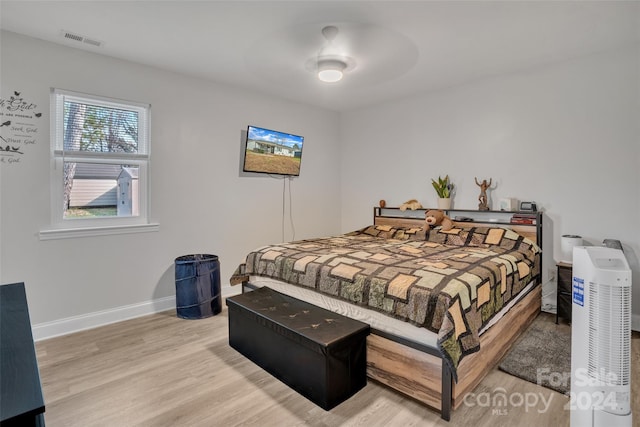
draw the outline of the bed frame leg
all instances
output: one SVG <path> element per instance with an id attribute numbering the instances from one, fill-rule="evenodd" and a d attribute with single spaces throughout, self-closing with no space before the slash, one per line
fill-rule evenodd
<path id="1" fill-rule="evenodd" d="M 255 290 L 256 288 L 250 284 L 251 283 L 244 281 L 246 282 L 242 282 L 241 287 L 242 285 L 242 294 L 252 290 Z"/>
<path id="2" fill-rule="evenodd" d="M 443 361 L 442 366 L 441 406 L 441 418 L 446 421 L 450 421 L 452 405 L 452 377 L 451 373 L 449 369 Z"/>

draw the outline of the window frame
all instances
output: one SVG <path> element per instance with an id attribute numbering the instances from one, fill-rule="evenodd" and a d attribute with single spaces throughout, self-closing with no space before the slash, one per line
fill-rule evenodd
<path id="1" fill-rule="evenodd" d="M 40 231 L 40 240 L 110 234 L 133 233 L 158 230 L 158 224 L 149 222 L 150 202 L 149 168 L 151 163 L 150 136 L 150 104 L 142 103 L 71 91 L 52 87 L 50 98 L 51 105 L 50 152 L 50 179 L 51 211 L 50 226 Z M 138 175 L 139 197 L 138 204 L 139 214 L 135 216 L 118 216 L 83 218 L 64 218 L 63 204 L 64 200 L 64 163 L 68 161 L 86 163 L 119 164 L 138 165 Z M 64 100 L 138 112 L 138 153 L 97 152 L 64 150 Z"/>

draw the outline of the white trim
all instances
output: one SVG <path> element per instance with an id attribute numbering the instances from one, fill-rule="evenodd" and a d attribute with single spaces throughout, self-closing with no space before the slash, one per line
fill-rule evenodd
<path id="1" fill-rule="evenodd" d="M 148 223 L 150 219 L 150 197 L 149 166 L 151 161 L 150 120 L 150 104 L 122 100 L 52 88 L 50 98 L 51 117 L 50 166 L 51 219 L 47 229 L 41 230 L 39 238 L 42 240 L 148 231 L 143 228 L 154 225 Z M 134 217 L 67 218 L 63 218 L 64 162 L 110 163 L 115 164 L 137 164 L 139 169 L 138 215 Z M 138 114 L 137 153 L 111 153 L 71 150 L 64 150 L 64 102 L 65 98 L 73 102 L 134 111 Z M 72 228 L 87 229 L 103 229 L 99 232 L 67 231 Z M 132 225 L 139 226 L 135 230 Z"/>
<path id="2" fill-rule="evenodd" d="M 54 149 L 63 150 L 63 114 L 65 101 L 102 107 L 112 109 L 124 109 L 138 113 L 138 144 L 137 148 L 139 154 L 150 154 L 150 140 L 149 136 L 150 124 L 150 116 L 151 104 L 106 97 L 99 95 L 90 94 L 70 91 L 65 89 L 50 88 L 52 129 L 57 130 L 51 134 L 55 136 Z"/>
<path id="3" fill-rule="evenodd" d="M 102 96 L 100 95 L 91 94 L 58 88 L 51 88 L 51 93 L 62 95 L 70 99 L 74 102 L 86 103 L 88 101 L 95 105 L 99 105 L 110 108 L 121 108 L 122 104 L 134 106 L 140 109 L 149 109 L 151 104 L 142 102 Z"/>
<path id="4" fill-rule="evenodd" d="M 166 297 L 141 303 L 133 304 L 112 309 L 79 315 L 48 322 L 33 325 L 33 333 L 35 341 L 46 339 L 81 331 L 125 320 L 168 310 L 175 307 L 175 296 Z"/>
<path id="5" fill-rule="evenodd" d="M 132 161 L 144 161 L 146 164 L 150 157 L 148 154 L 124 153 L 102 152 L 78 151 L 66 151 L 57 149 L 53 151 L 55 156 L 63 158 L 65 162 L 80 162 L 103 163 L 112 163 L 116 161 L 119 163 L 129 163 Z"/>
<path id="6" fill-rule="evenodd" d="M 176 305 L 175 300 L 175 295 L 170 296 L 145 302 L 118 307 L 112 309 L 104 310 L 37 324 L 32 327 L 34 340 L 38 341 L 90 329 L 134 318 L 170 310 L 175 310 Z M 221 293 L 223 299 L 241 292 L 241 286 L 236 286 L 232 287 L 228 285 L 221 288 Z"/>
<path id="7" fill-rule="evenodd" d="M 39 240 L 50 240 L 72 238 L 86 237 L 107 235 L 152 232 L 159 231 L 160 224 L 156 223 L 152 223 L 148 224 L 140 224 L 115 226 L 93 227 L 78 228 L 56 229 L 50 229 L 40 230 L 39 235 Z"/>

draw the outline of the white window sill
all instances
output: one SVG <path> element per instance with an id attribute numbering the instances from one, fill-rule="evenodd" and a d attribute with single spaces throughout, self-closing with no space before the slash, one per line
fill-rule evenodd
<path id="1" fill-rule="evenodd" d="M 82 228 L 51 229 L 43 230 L 39 231 L 39 240 L 49 240 L 86 237 L 109 235 L 151 232 L 159 231 L 159 223 L 151 223 L 149 224 L 128 225 L 114 226 L 88 227 Z"/>

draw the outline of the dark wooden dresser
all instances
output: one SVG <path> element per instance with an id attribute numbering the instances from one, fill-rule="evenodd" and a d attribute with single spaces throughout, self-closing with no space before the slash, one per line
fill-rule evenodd
<path id="1" fill-rule="evenodd" d="M 37 426 L 44 426 L 44 415 L 45 407 L 27 303 L 24 282 L 0 286 L 0 427 L 7 427 L 18 426 L 22 427 Z"/>

